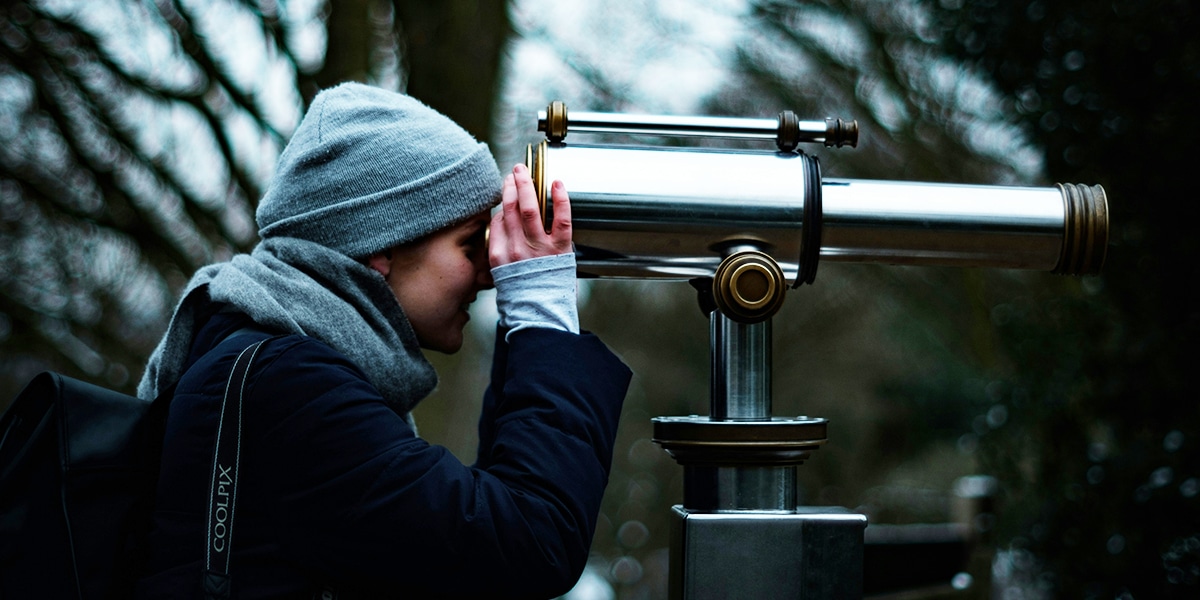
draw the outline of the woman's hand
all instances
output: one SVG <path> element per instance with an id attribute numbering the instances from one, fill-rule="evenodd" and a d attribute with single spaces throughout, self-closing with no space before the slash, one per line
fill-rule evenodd
<path id="1" fill-rule="evenodd" d="M 489 259 L 491 268 L 527 259 L 568 253 L 572 251 L 572 231 L 569 198 L 561 181 L 555 181 L 551 188 L 553 219 L 550 232 L 545 231 L 538 205 L 536 192 L 528 169 L 522 164 L 517 164 L 503 182 L 501 209 L 491 218 L 489 240 Z"/>

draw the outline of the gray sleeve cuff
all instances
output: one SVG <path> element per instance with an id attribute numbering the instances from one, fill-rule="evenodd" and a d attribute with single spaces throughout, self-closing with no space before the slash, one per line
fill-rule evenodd
<path id="1" fill-rule="evenodd" d="M 576 293 L 576 266 L 573 252 L 559 255 L 529 259 L 503 265 L 491 269 L 495 287 L 497 307 L 500 315 L 500 326 L 508 330 L 505 339 L 513 332 L 523 328 L 536 327 L 551 328 L 578 334 L 579 329 Z"/>

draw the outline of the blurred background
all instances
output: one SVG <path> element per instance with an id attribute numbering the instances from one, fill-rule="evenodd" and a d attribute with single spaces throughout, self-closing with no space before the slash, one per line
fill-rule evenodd
<path id="1" fill-rule="evenodd" d="M 0 408 L 38 371 L 50 369 L 131 392 L 187 278 L 199 267 L 251 249 L 256 242 L 253 210 L 283 146 L 317 90 L 350 79 L 407 92 L 446 113 L 492 147 L 502 168 L 522 159 L 526 144 L 537 141 L 535 114 L 557 98 L 574 110 L 771 117 L 788 108 L 804 119 L 857 118 L 862 132 L 858 149 L 813 148 L 827 177 L 1043 186 L 1058 182 L 1103 184 L 1109 193 L 1111 241 L 1103 275 L 1084 279 L 1017 271 L 823 264 L 815 284 L 792 292 L 774 323 L 774 414 L 828 417 L 830 441 L 799 469 L 804 504 L 846 506 L 883 525 L 952 522 L 956 481 L 981 474 L 995 482 L 994 516 L 971 523 L 982 539 L 966 576 L 935 596 L 1015 598 L 1195 598 L 1200 592 L 1200 397 L 1185 354 L 1198 337 L 1196 205 L 1189 146 L 1199 138 L 1200 10 L 1192 1 L 788 0 L 480 0 L 4 0 L 0 16 Z M 608 342 L 636 373 L 622 418 L 618 447 L 589 569 L 574 598 L 665 598 L 669 507 L 681 500 L 682 469 L 650 441 L 652 417 L 708 412 L 708 326 L 691 287 L 682 283 L 587 281 L 580 286 L 582 322 Z M 473 462 L 478 408 L 491 348 L 495 305 L 486 296 L 476 303 L 473 333 L 460 354 L 431 357 L 442 376 L 439 391 L 416 410 L 422 436 Z"/>

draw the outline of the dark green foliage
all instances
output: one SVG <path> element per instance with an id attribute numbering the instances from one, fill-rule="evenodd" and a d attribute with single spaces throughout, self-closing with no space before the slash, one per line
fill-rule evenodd
<path id="1" fill-rule="evenodd" d="M 1196 292 L 1197 258 L 1194 146 L 1200 127 L 1195 111 L 1200 93 L 1200 39 L 1195 34 L 1200 12 L 1192 2 L 1010 2 L 943 2 L 936 13 L 945 29 L 947 47 L 988 74 L 1015 99 L 1013 107 L 1036 140 L 1045 146 L 1048 175 L 1056 181 L 1100 182 L 1108 190 L 1113 236 L 1103 277 L 1086 285 L 1101 292 L 1077 298 L 1032 298 L 1003 312 L 998 328 L 1003 349 L 1021 368 L 998 384 L 1011 399 L 1012 424 L 983 443 L 987 466 L 1010 483 L 1005 534 L 1043 560 L 1046 580 L 1063 597 L 1194 597 L 1200 590 L 1200 421 L 1191 353 L 1200 325 L 1200 306 Z"/>

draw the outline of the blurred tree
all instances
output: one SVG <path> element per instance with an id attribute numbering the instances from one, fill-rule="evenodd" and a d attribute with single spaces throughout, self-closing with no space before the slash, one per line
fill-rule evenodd
<path id="1" fill-rule="evenodd" d="M 393 0 L 401 38 L 408 93 L 443 112 L 481 140 L 492 140 L 493 116 L 498 96 L 503 51 L 511 36 L 507 2 L 503 0 L 444 0 L 436 2 Z"/>
<path id="2" fill-rule="evenodd" d="M 6 403 L 34 371 L 50 368 L 126 390 L 132 389 L 145 358 L 164 327 L 178 289 L 196 267 L 250 247 L 254 239 L 252 207 L 272 172 L 274 160 L 298 119 L 301 108 L 295 85 L 318 65 L 322 50 L 316 17 L 278 2 L 237 1 L 206 3 L 160 0 L 151 3 L 7 1 L 0 9 L 0 153 L 0 397 Z"/>
<path id="3" fill-rule="evenodd" d="M 366 81 L 391 89 L 401 89 L 450 117 L 480 140 L 491 139 L 494 107 L 498 94 L 503 50 L 511 35 L 507 2 L 503 0 L 459 0 L 436 2 L 413 0 L 349 0 L 332 5 L 327 20 L 329 47 L 324 66 L 314 79 L 317 86 L 305 91 L 309 98 L 319 89 L 349 80 Z"/>

